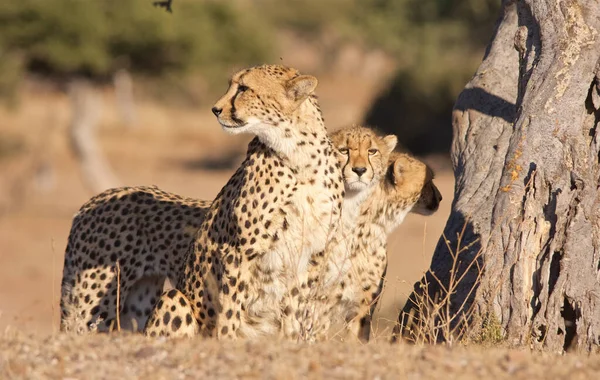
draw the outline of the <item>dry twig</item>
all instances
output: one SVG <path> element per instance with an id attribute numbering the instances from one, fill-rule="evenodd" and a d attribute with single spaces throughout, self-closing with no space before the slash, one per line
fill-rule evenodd
<path id="1" fill-rule="evenodd" d="M 117 260 L 116 265 L 117 289 L 116 306 L 116 315 L 117 331 L 119 332 L 121 331 L 120 318 L 120 277 L 121 271 L 119 262 Z"/>
<path id="2" fill-rule="evenodd" d="M 164 0 L 162 1 L 154 1 L 153 4 L 156 7 L 165 8 L 166 11 L 170 13 L 172 13 L 172 0 Z"/>

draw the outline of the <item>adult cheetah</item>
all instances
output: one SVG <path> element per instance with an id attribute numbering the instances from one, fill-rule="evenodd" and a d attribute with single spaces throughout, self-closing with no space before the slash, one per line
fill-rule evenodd
<path id="1" fill-rule="evenodd" d="M 74 217 L 65 253 L 61 295 L 61 331 L 85 332 L 94 327 L 99 331 L 108 331 L 115 320 L 117 300 L 117 284 L 116 265 L 118 261 L 121 267 L 119 293 L 122 328 L 142 328 L 154 304 L 162 292 L 165 281 L 176 282 L 183 263 L 184 253 L 193 241 L 194 233 L 203 220 L 210 202 L 183 197 L 163 191 L 156 187 L 139 186 L 110 189 L 94 197 L 84 204 Z"/>
<path id="2" fill-rule="evenodd" d="M 335 309 L 334 315 L 344 315 L 349 330 L 363 342 L 369 341 L 370 336 L 372 316 L 383 289 L 387 267 L 387 236 L 401 224 L 408 213 L 414 213 L 422 215 L 430 215 L 437 211 L 442 196 L 433 182 L 434 176 L 433 171 L 425 164 L 407 154 L 393 153 L 390 157 L 390 163 L 386 176 L 374 190 L 362 206 L 356 233 L 355 245 L 352 251 L 352 269 L 346 275 L 345 280 L 340 283 L 338 291 L 338 307 L 343 310 Z"/>
<path id="3" fill-rule="evenodd" d="M 297 70 L 275 65 L 265 65 L 240 71 L 233 76 L 228 90 L 212 109 L 223 129 L 230 133 L 248 133 L 256 135 L 250 144 L 244 162 L 214 200 L 187 256 L 183 273 L 175 289 L 164 293 L 146 324 L 145 334 L 152 335 L 182 336 L 199 334 L 219 338 L 255 337 L 282 333 L 285 337 L 297 338 L 302 327 L 301 317 L 291 320 L 282 318 L 283 299 L 292 299 L 291 305 L 301 305 L 300 289 L 307 289 L 310 256 L 323 250 L 337 230 L 340 220 L 344 188 L 339 165 L 325 127 L 314 91 L 318 82 L 314 77 L 300 74 Z"/>

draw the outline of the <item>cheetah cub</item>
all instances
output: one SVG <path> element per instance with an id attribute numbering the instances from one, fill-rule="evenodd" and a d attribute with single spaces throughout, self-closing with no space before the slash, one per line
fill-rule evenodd
<path id="1" fill-rule="evenodd" d="M 86 202 L 74 217 L 65 253 L 61 292 L 61 331 L 84 333 L 93 329 L 100 332 L 108 331 L 116 320 L 117 296 L 120 300 L 120 320 L 122 328 L 135 330 L 136 325 L 141 331 L 154 304 L 162 293 L 165 282 L 177 280 L 187 247 L 192 243 L 195 231 L 200 225 L 211 202 L 182 197 L 150 186 L 126 187 L 107 190 Z M 120 264 L 120 287 L 117 286 L 116 262 Z"/>
<path id="2" fill-rule="evenodd" d="M 336 296 L 338 304 L 333 310 L 333 315 L 343 316 L 350 332 L 364 342 L 369 341 L 372 316 L 383 288 L 387 266 L 387 236 L 401 224 L 408 213 L 430 215 L 437 211 L 442 196 L 433 182 L 434 176 L 433 171 L 423 163 L 407 154 L 399 153 L 391 153 L 388 169 L 385 176 L 363 204 L 361 208 L 351 259 L 353 267 L 346 274 L 344 280 L 340 282 Z"/>
<path id="3" fill-rule="evenodd" d="M 331 136 L 341 167 L 346 191 L 343 204 L 342 229 L 332 240 L 325 252 L 327 260 L 326 265 L 316 267 L 326 272 L 321 285 L 324 289 L 328 289 L 334 282 L 338 282 L 350 268 L 350 257 L 356 236 L 355 232 L 362 204 L 371 194 L 386 172 L 389 158 L 397 143 L 397 137 L 393 135 L 379 136 L 372 129 L 362 126 L 354 126 L 334 132 Z M 316 276 L 315 281 L 319 280 L 322 276 Z"/>
<path id="4" fill-rule="evenodd" d="M 327 308 L 327 300 L 329 295 L 350 269 L 351 265 L 350 257 L 354 240 L 356 236 L 355 231 L 362 203 L 367 199 L 385 174 L 388 164 L 388 160 L 397 143 L 397 139 L 395 135 L 380 136 L 370 128 L 357 125 L 341 129 L 331 134 L 331 138 L 341 167 L 346 192 L 343 203 L 342 226 L 325 251 L 319 253 L 313 257 L 310 282 L 315 285 L 306 297 L 312 302 L 311 331 L 307 332 L 307 336 L 315 337 L 328 328 L 327 318 L 322 318 L 324 311 L 318 309 L 323 307 Z"/>
<path id="5" fill-rule="evenodd" d="M 288 306 L 300 305 L 301 290 L 308 287 L 309 260 L 315 253 L 323 250 L 337 230 L 340 221 L 344 187 L 337 158 L 327 134 L 314 91 L 317 85 L 316 77 L 301 74 L 295 69 L 274 65 L 265 65 L 240 71 L 233 76 L 226 94 L 218 100 L 212 110 L 224 130 L 231 134 L 248 133 L 256 136 L 249 145 L 246 159 L 214 200 L 187 256 L 176 288 L 163 294 L 146 324 L 145 333 L 151 336 L 192 336 L 197 334 L 219 338 L 257 337 L 282 334 L 286 338 L 297 338 L 303 328 L 301 318 L 283 319 L 283 300 L 292 299 Z M 302 315 L 302 311 L 288 310 L 293 315 Z"/>

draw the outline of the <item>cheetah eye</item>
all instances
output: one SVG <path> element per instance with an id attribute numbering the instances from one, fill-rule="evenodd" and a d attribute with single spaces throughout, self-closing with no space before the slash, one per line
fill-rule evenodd
<path id="1" fill-rule="evenodd" d="M 378 153 L 380 151 L 377 149 L 372 148 L 374 149 L 369 149 L 368 151 L 369 155 L 374 155 Z"/>
<path id="2" fill-rule="evenodd" d="M 349 149 L 347 148 L 340 148 L 338 149 L 340 153 L 344 155 L 348 155 L 349 151 Z"/>
<path id="3" fill-rule="evenodd" d="M 246 91 L 247 89 L 248 91 L 248 87 L 244 85 L 240 85 L 242 84 L 238 85 L 237 93 L 238 91 L 238 93 L 242 93 Z"/>

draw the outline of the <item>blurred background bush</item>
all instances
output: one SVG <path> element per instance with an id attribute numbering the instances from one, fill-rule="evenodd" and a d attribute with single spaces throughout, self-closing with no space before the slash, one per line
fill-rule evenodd
<path id="1" fill-rule="evenodd" d="M 31 76 L 59 83 L 81 75 L 100 83 L 110 81 L 114 73 L 121 69 L 129 70 L 146 94 L 160 100 L 195 106 L 215 97 L 215 89 L 222 91 L 223 78 L 235 67 L 278 61 L 294 66 L 285 56 L 298 40 L 316 48 L 319 64 L 309 67 L 319 75 L 334 69 L 343 47 L 351 45 L 366 51 L 380 51 L 393 62 L 395 74 L 374 98 L 362 120 L 399 135 L 406 148 L 418 154 L 447 152 L 451 139 L 450 112 L 454 99 L 471 75 L 482 56 L 483 48 L 489 39 L 500 1 L 492 0 L 243 0 L 234 1 L 172 0 L 173 14 L 152 6 L 152 0 L 22 0 L 1 2 L 0 7 L 0 96 L 13 101 L 22 80 Z M 282 35 L 294 35 L 283 42 Z"/>

